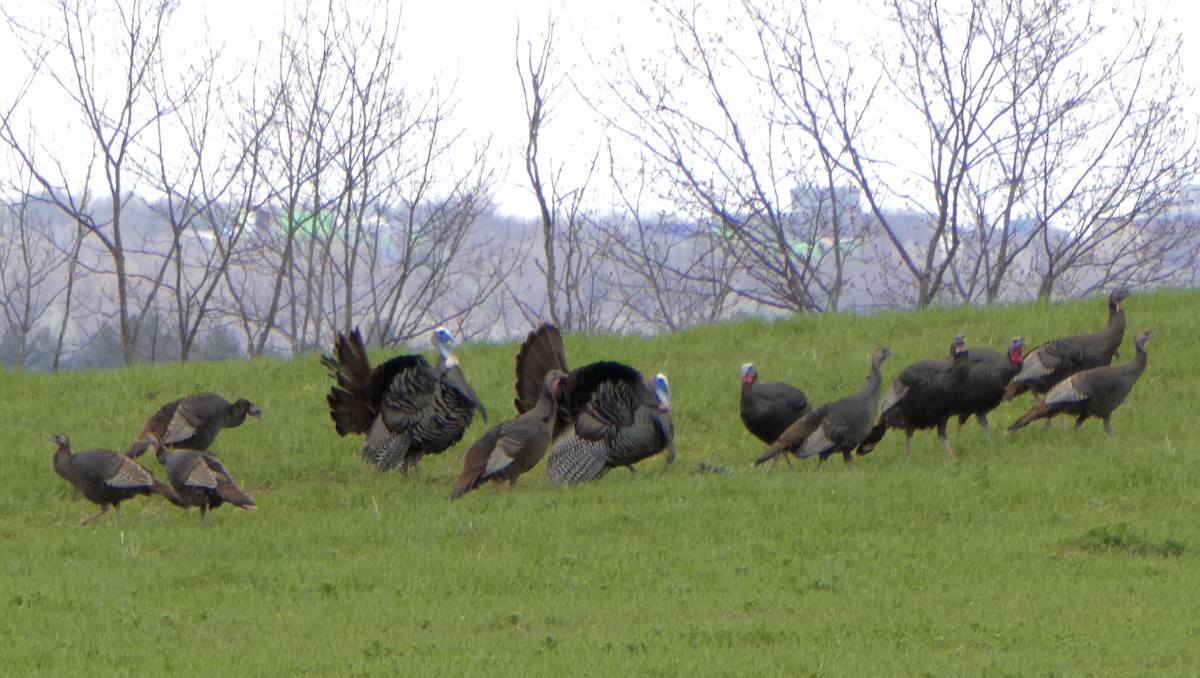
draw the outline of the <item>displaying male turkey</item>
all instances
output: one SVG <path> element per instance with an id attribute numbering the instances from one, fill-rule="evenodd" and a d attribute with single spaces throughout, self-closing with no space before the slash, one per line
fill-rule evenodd
<path id="1" fill-rule="evenodd" d="M 1133 360 L 1122 365 L 1097 367 L 1074 374 L 1052 388 L 1044 398 L 1019 418 L 1006 430 L 1009 434 L 1038 419 L 1064 414 L 1076 416 L 1076 431 L 1088 417 L 1099 417 L 1103 422 L 1105 433 L 1112 439 L 1111 415 L 1125 399 L 1145 369 L 1147 362 L 1145 344 L 1154 336 L 1148 331 L 1142 331 L 1135 336 L 1134 343 L 1137 352 Z"/>
<path id="2" fill-rule="evenodd" d="M 338 334 L 333 356 L 323 355 L 321 361 L 337 383 L 326 398 L 338 435 L 365 434 L 362 450 L 363 459 L 372 463 L 382 472 L 400 466 L 405 475 L 411 467 L 419 472 L 419 460 L 426 455 L 439 453 L 458 442 L 478 411 L 486 424 L 487 413 L 450 349 L 454 338 L 445 328 L 433 331 L 432 341 L 440 356 L 434 366 L 421 355 L 400 355 L 372 368 L 360 332 L 356 327 L 349 336 Z"/>
<path id="3" fill-rule="evenodd" d="M 525 412 L 490 429 L 469 448 L 464 458 L 463 469 L 450 494 L 450 499 L 457 499 L 486 481 L 492 480 L 498 488 L 500 482 L 507 480 L 511 489 L 519 476 L 535 467 L 544 456 L 552 439 L 558 408 L 556 393 L 567 376 L 561 371 L 553 370 L 544 377 L 542 391 L 536 404 Z"/>
<path id="4" fill-rule="evenodd" d="M 79 490 L 90 501 L 100 506 L 100 511 L 82 521 L 79 525 L 86 525 L 105 513 L 111 505 L 116 511 L 115 523 L 120 526 L 120 503 L 136 496 L 157 494 L 180 506 L 185 505 L 172 489 L 160 481 L 148 470 L 132 459 L 110 450 L 94 448 L 72 453 L 68 436 L 58 433 L 49 438 L 57 447 L 53 459 L 54 470 Z"/>
<path id="5" fill-rule="evenodd" d="M 740 416 L 745 426 L 750 433 L 768 445 L 772 443 L 793 423 L 812 409 L 807 397 L 802 390 L 784 382 L 759 380 L 755 363 L 745 363 L 741 368 L 741 381 Z"/>
<path id="6" fill-rule="evenodd" d="M 555 441 L 553 452 L 547 461 L 548 478 L 555 483 L 577 483 L 597 479 L 613 468 L 624 467 L 636 474 L 634 464 L 666 448 L 668 465 L 674 460 L 675 454 L 673 421 L 669 415 L 670 401 L 669 383 L 666 376 L 660 373 L 655 376 L 652 388 L 656 397 L 656 403 L 643 403 L 634 410 L 632 423 L 627 426 L 610 426 L 599 440 L 585 439 L 569 428 Z"/>
<path id="7" fill-rule="evenodd" d="M 915 430 L 936 427 L 939 439 L 950 458 L 955 456 L 947 438 L 947 425 L 970 369 L 969 356 L 964 338 L 960 335 L 955 337 L 951 345 L 951 354 L 948 358 L 923 360 L 908 366 L 895 378 L 884 397 L 877 422 L 860 446 L 857 453 L 864 454 L 871 452 L 889 428 L 904 429 L 906 453 L 911 456 L 911 439 Z"/>
<path id="8" fill-rule="evenodd" d="M 145 438 L 149 435 L 155 436 L 161 445 L 175 449 L 208 450 L 223 429 L 239 427 L 248 415 L 257 418 L 261 417 L 261 410 L 249 400 L 239 399 L 232 403 L 216 393 L 201 392 L 185 396 L 164 405 L 146 421 L 139 439 L 125 452 L 128 457 L 139 457 L 148 447 Z"/>
<path id="9" fill-rule="evenodd" d="M 790 452 L 802 458 L 819 454 L 819 465 L 835 452 L 843 453 L 844 462 L 851 463 L 852 452 L 866 437 L 872 429 L 878 407 L 882 380 L 881 365 L 892 353 L 886 348 L 878 348 L 872 354 L 870 371 L 862 387 L 852 395 L 822 405 L 806 414 L 789 426 L 767 450 L 754 461 L 755 466 L 774 459 L 779 455 Z"/>
<path id="10" fill-rule="evenodd" d="M 1109 314 L 1106 328 L 1096 333 L 1067 336 L 1048 341 L 1036 347 L 1025 356 L 1021 370 L 1010 381 L 1005 393 L 1005 399 L 1010 399 L 1029 390 L 1038 395 L 1046 393 L 1057 383 L 1082 370 L 1110 365 L 1114 357 L 1118 357 L 1126 326 L 1126 320 L 1123 304 L 1129 295 L 1127 288 L 1119 288 L 1111 292 L 1108 300 Z"/>
<path id="11" fill-rule="evenodd" d="M 515 362 L 516 379 L 514 404 L 519 413 L 529 411 L 541 396 L 535 388 L 553 370 L 563 371 L 567 376 L 557 393 L 558 406 L 553 447 L 547 466 L 550 479 L 555 482 L 574 483 L 597 479 L 609 469 L 623 466 L 634 472 L 633 464 L 666 450 L 668 465 L 675 459 L 674 428 L 669 411 L 671 403 L 667 378 L 660 374 L 649 384 L 636 369 L 616 361 L 598 361 L 569 370 L 560 331 L 555 325 L 543 322 L 529 334 L 518 350 Z"/>
<path id="12" fill-rule="evenodd" d="M 976 348 L 969 350 L 969 368 L 967 376 L 952 407 L 952 413 L 958 414 L 959 430 L 972 414 L 986 431 L 991 432 L 987 415 L 1002 402 L 1008 382 L 1020 371 L 1023 361 L 1024 341 L 1022 337 L 1016 337 L 1011 340 L 1006 354 L 989 347 Z"/>
<path id="13" fill-rule="evenodd" d="M 148 449 L 153 450 L 182 505 L 200 507 L 202 520 L 207 522 L 209 510 L 220 506 L 227 502 L 244 509 L 256 507 L 254 501 L 241 489 L 222 463 L 211 454 L 190 450 L 172 450 L 161 445 L 151 434 L 146 440 Z"/>

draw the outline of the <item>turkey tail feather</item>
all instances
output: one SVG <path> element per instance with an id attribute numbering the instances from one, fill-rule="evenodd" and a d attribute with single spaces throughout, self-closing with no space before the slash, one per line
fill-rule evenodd
<path id="1" fill-rule="evenodd" d="M 173 504 L 182 508 L 188 508 L 189 504 L 182 500 L 170 486 L 160 481 L 156 478 L 152 478 L 152 482 L 151 491 L 155 494 L 161 496 L 169 501 Z"/>
<path id="2" fill-rule="evenodd" d="M 232 482 L 223 482 L 217 486 L 216 491 L 224 500 L 240 508 L 247 509 L 256 507 L 255 503 L 242 489 Z"/>
<path id="3" fill-rule="evenodd" d="M 484 480 L 483 476 L 486 469 L 488 459 L 500 438 L 500 426 L 491 429 L 486 433 L 469 448 L 464 457 L 464 467 L 455 485 L 449 495 L 451 499 L 457 499 L 476 487 Z"/>
<path id="4" fill-rule="evenodd" d="M 1038 403 L 1026 412 L 1007 428 L 1007 432 L 1011 433 L 1023 427 L 1036 420 L 1053 414 L 1053 409 L 1043 403 Z"/>
<path id="5" fill-rule="evenodd" d="M 529 333 L 519 348 L 515 360 L 516 384 L 515 383 L 516 396 L 513 402 L 519 415 L 533 409 L 542 393 L 544 377 L 552 370 L 568 371 L 565 350 L 559 329 L 551 323 L 544 322 Z"/>
<path id="6" fill-rule="evenodd" d="M 887 430 L 885 425 L 881 424 L 877 424 L 871 430 L 863 441 L 857 446 L 856 454 L 860 456 L 865 455 L 870 453 L 882 439 Z"/>

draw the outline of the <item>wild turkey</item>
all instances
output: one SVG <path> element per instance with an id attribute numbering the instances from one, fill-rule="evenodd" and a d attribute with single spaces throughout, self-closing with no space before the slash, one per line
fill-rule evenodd
<path id="1" fill-rule="evenodd" d="M 615 361 L 598 361 L 569 371 L 560 330 L 552 324 L 543 322 L 529 334 L 518 350 L 515 362 L 516 379 L 514 404 L 519 413 L 529 411 L 539 395 L 535 388 L 549 371 L 558 370 L 568 374 L 557 394 L 558 405 L 553 450 L 547 462 L 549 478 L 555 482 L 575 483 L 599 478 L 609 469 L 623 466 L 635 473 L 633 464 L 667 450 L 667 465 L 675 459 L 674 428 L 669 412 L 671 402 L 667 378 L 660 374 L 649 385 L 637 369 Z"/>
<path id="2" fill-rule="evenodd" d="M 759 380 L 756 366 L 752 363 L 745 363 L 741 369 L 741 381 L 740 416 L 745 426 L 750 433 L 768 445 L 774 442 L 793 423 L 812 409 L 807 397 L 803 391 L 784 382 Z"/>
<path id="3" fill-rule="evenodd" d="M 326 398 L 338 435 L 365 434 L 361 456 L 384 472 L 399 465 L 406 475 L 410 467 L 419 471 L 419 460 L 426 455 L 439 453 L 460 441 L 478 409 L 486 424 L 487 413 L 450 348 L 454 337 L 442 327 L 433 332 L 432 341 L 440 356 L 435 366 L 420 355 L 400 355 L 372 368 L 360 333 L 357 328 L 348 335 L 339 335 L 334 346 L 334 356 L 322 355 L 321 362 L 337 382 Z"/>
<path id="4" fill-rule="evenodd" d="M 1006 355 L 989 347 L 976 348 L 969 351 L 969 369 L 967 377 L 960 390 L 958 399 L 953 404 L 952 412 L 958 415 L 959 430 L 972 414 L 986 431 L 991 432 L 987 414 L 1001 404 L 1008 383 L 1021 369 L 1025 344 L 1022 336 L 1011 339 Z"/>
<path id="5" fill-rule="evenodd" d="M 542 392 L 535 406 L 522 414 L 490 429 L 470 447 L 464 458 L 463 469 L 450 494 L 450 499 L 457 499 L 489 479 L 498 487 L 501 481 L 508 480 L 511 489 L 519 476 L 533 468 L 544 456 L 551 441 L 558 408 L 556 393 L 566 376 L 562 371 L 553 370 L 544 377 Z"/>
<path id="6" fill-rule="evenodd" d="M 1136 354 L 1133 360 L 1121 365 L 1092 368 L 1075 374 L 1053 387 L 1040 402 L 1035 405 L 1008 428 L 1006 432 L 1011 433 L 1038 419 L 1063 414 L 1076 416 L 1076 431 L 1088 417 L 1099 417 L 1103 422 L 1105 433 L 1112 439 L 1111 415 L 1125 399 L 1145 369 L 1147 362 L 1145 344 L 1154 336 L 1148 331 L 1141 331 L 1134 338 Z"/>
<path id="7" fill-rule="evenodd" d="M 202 520 L 207 522 L 209 510 L 216 508 L 227 502 L 244 509 L 256 507 L 254 501 L 241 489 L 222 463 L 211 454 L 190 450 L 172 450 L 162 446 L 151 434 L 147 439 L 148 448 L 155 451 L 157 460 L 163 467 L 168 480 L 183 505 L 200 507 Z"/>
<path id="8" fill-rule="evenodd" d="M 884 397 L 877 422 L 859 448 L 858 454 L 866 454 L 871 452 L 889 428 L 905 429 L 906 454 L 911 455 L 911 438 L 915 430 L 936 427 L 939 439 L 950 458 L 955 456 L 947 438 L 947 424 L 954 411 L 954 406 L 970 369 L 969 356 L 964 338 L 960 335 L 953 339 L 950 358 L 925 360 L 909 365 L 895 378 Z"/>
<path id="9" fill-rule="evenodd" d="M 863 386 L 852 395 L 824 404 L 808 413 L 789 426 L 769 448 L 753 464 L 758 465 L 775 458 L 782 453 L 791 452 L 802 458 L 819 455 L 819 465 L 835 452 L 843 453 L 844 462 L 851 463 L 852 452 L 865 438 L 870 431 L 874 422 L 879 400 L 882 380 L 881 365 L 892 353 L 886 348 L 878 348 L 872 354 L 870 371 Z"/>
<path id="10" fill-rule="evenodd" d="M 120 503 L 135 496 L 157 494 L 180 506 L 184 505 L 181 499 L 165 484 L 160 481 L 148 470 L 132 459 L 107 449 L 88 449 L 75 453 L 71 452 L 69 438 L 60 433 L 52 436 L 49 440 L 58 446 L 53 458 L 54 470 L 78 489 L 90 501 L 100 506 L 99 512 L 81 521 L 80 525 L 85 525 L 102 515 L 112 506 L 116 511 L 115 523 L 120 526 Z"/>
<path id="11" fill-rule="evenodd" d="M 656 374 L 652 388 L 656 397 L 656 403 L 643 403 L 634 410 L 632 424 L 627 426 L 611 426 L 599 440 L 591 440 L 581 437 L 572 429 L 568 429 L 555 441 L 553 451 L 547 462 L 548 477 L 552 482 L 569 484 L 598 479 L 611 469 L 624 466 L 636 474 L 634 464 L 666 448 L 668 465 L 674 460 L 675 454 L 673 421 L 669 415 L 670 401 L 669 382 L 664 374 Z"/>
<path id="12" fill-rule="evenodd" d="M 249 400 L 239 399 L 232 403 L 216 393 L 201 392 L 185 396 L 164 405 L 147 420 L 138 439 L 126 452 L 126 456 L 138 458 L 148 447 L 145 438 L 149 435 L 155 436 L 161 445 L 174 449 L 208 450 L 223 429 L 239 427 L 248 415 L 257 418 L 261 417 L 261 410 Z"/>
<path id="13" fill-rule="evenodd" d="M 1108 300 L 1109 314 L 1106 327 L 1101 332 L 1063 337 L 1048 341 L 1036 347 L 1025 356 L 1021 370 L 1012 378 L 1007 387 L 1004 398 L 1009 399 L 1031 390 L 1035 395 L 1045 394 L 1057 383 L 1080 371 L 1097 367 L 1110 365 L 1114 357 L 1119 357 L 1119 348 L 1122 342 L 1126 325 L 1123 303 L 1129 296 L 1128 289 L 1118 288 L 1111 293 Z"/>

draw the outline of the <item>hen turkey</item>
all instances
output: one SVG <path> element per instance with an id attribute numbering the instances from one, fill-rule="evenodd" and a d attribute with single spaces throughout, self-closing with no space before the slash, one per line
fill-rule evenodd
<path id="1" fill-rule="evenodd" d="M 1098 367 L 1076 373 L 1053 387 L 1042 400 L 1025 413 L 1006 430 L 1009 434 L 1038 419 L 1064 414 L 1076 416 L 1075 430 L 1079 428 L 1088 417 L 1099 417 L 1102 421 L 1105 432 L 1110 438 L 1114 436 L 1111 424 L 1111 415 L 1124 401 L 1146 368 L 1147 360 L 1145 345 L 1153 336 L 1149 330 L 1137 333 L 1134 342 L 1136 353 L 1134 359 L 1122 365 Z"/>
<path id="2" fill-rule="evenodd" d="M 147 450 L 146 436 L 153 435 L 162 446 L 175 449 L 208 450 L 222 430 L 240 426 L 248 415 L 257 418 L 261 417 L 261 411 L 255 404 L 245 399 L 238 399 L 232 403 L 216 393 L 202 392 L 185 396 L 164 405 L 147 420 L 138 439 L 126 452 L 126 456 L 137 457 Z"/>
<path id="3" fill-rule="evenodd" d="M 947 425 L 969 370 L 969 355 L 964 338 L 960 334 L 952 341 L 950 358 L 923 360 L 908 366 L 894 379 L 883 399 L 877 422 L 859 448 L 858 454 L 870 453 L 889 428 L 904 429 L 906 453 L 911 455 L 911 439 L 915 430 L 936 427 L 938 436 L 949 457 L 955 456 L 947 438 Z"/>
<path id="4" fill-rule="evenodd" d="M 826 403 L 809 412 L 789 426 L 769 448 L 753 464 L 758 465 L 774 459 L 781 454 L 789 452 L 801 458 L 818 455 L 820 464 L 836 451 L 842 453 L 845 463 L 851 463 L 852 453 L 872 430 L 879 402 L 882 379 L 881 366 L 892 353 L 886 348 L 878 348 L 871 355 L 871 367 L 865 382 L 859 390 L 844 398 Z"/>
<path id="5" fill-rule="evenodd" d="M 220 460 L 208 453 L 190 450 L 171 450 L 159 444 L 151 435 L 148 442 L 176 494 L 184 505 L 200 507 L 201 519 L 207 522 L 209 511 L 226 503 L 245 509 L 254 508 L 256 504 L 237 483 Z"/>
<path id="6" fill-rule="evenodd" d="M 533 468 L 544 456 L 551 441 L 558 408 L 556 393 L 566 376 L 562 371 L 553 370 L 544 377 L 542 393 L 534 407 L 517 416 L 490 429 L 469 448 L 464 458 L 463 470 L 450 493 L 450 499 L 457 499 L 486 481 L 492 480 L 498 488 L 500 482 L 507 480 L 511 488 L 515 487 L 516 478 Z"/>
<path id="7" fill-rule="evenodd" d="M 185 505 L 172 489 L 160 481 L 147 469 L 128 457 L 111 450 L 95 448 L 72 453 L 69 438 L 60 432 L 49 439 L 58 446 L 53 456 L 53 465 L 56 472 L 78 489 L 90 501 L 100 506 L 100 511 L 84 519 L 79 525 L 85 525 L 104 514 L 111 507 L 115 509 L 115 523 L 120 526 L 120 504 L 134 496 L 156 494 L 180 506 Z"/>
<path id="8" fill-rule="evenodd" d="M 1119 357 L 1119 348 L 1122 342 L 1126 325 L 1124 303 L 1129 295 L 1127 288 L 1119 288 L 1110 293 L 1108 302 L 1109 314 L 1105 329 L 1095 333 L 1067 336 L 1048 341 L 1034 348 L 1024 358 L 1021 370 L 1009 381 L 1004 398 L 1009 399 L 1028 391 L 1038 395 L 1046 393 L 1056 384 L 1079 371 L 1109 365 L 1115 357 Z"/>

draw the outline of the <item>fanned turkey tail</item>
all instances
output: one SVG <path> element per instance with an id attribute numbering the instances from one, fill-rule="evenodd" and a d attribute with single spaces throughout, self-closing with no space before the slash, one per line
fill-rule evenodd
<path id="1" fill-rule="evenodd" d="M 359 329 L 355 328 L 348 336 L 339 334 L 335 344 L 333 356 L 322 355 L 321 362 L 336 382 L 336 386 L 332 388 L 327 400 L 337 433 L 343 436 L 355 433 L 364 433 L 369 429 L 376 415 L 375 407 L 371 401 L 372 389 L 372 370 Z"/>
<path id="2" fill-rule="evenodd" d="M 559 328 L 548 322 L 543 322 L 529 333 L 518 349 L 515 360 L 515 370 L 516 376 L 514 405 L 518 414 L 522 414 L 532 409 L 537 403 L 542 391 L 544 377 L 552 370 L 568 371 L 564 345 Z"/>

